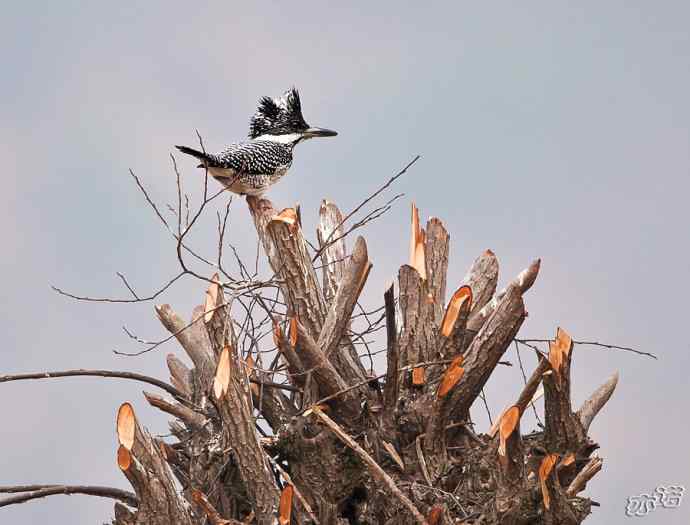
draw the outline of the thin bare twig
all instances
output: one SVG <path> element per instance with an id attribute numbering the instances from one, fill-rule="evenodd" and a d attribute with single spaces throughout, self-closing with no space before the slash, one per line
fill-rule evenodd
<path id="1" fill-rule="evenodd" d="M 312 260 L 313 263 L 321 254 L 325 250 L 334 243 L 333 236 L 340 228 L 343 224 L 363 207 L 390 186 L 420 159 L 420 155 L 417 155 L 401 170 L 387 181 L 387 182 L 359 204 L 340 221 L 340 223 L 334 228 L 329 236 L 324 241 L 322 246 L 316 252 Z M 389 202 L 391 203 L 397 199 L 397 196 Z M 342 238 L 344 236 L 339 236 L 338 239 Z"/>
<path id="2" fill-rule="evenodd" d="M 515 347 L 519 365 L 523 379 L 524 385 L 527 385 L 527 378 L 526 374 L 521 357 L 518 341 L 515 341 Z M 539 425 L 543 428 L 543 423 L 537 411 L 536 407 L 534 403 L 530 402 L 533 411 L 536 419 Z"/>
<path id="3" fill-rule="evenodd" d="M 151 301 L 155 299 L 163 293 L 178 280 L 186 274 L 186 272 L 182 271 L 156 291 L 150 295 L 145 297 L 140 297 L 126 284 L 135 298 L 120 299 L 118 298 L 101 298 L 76 295 L 51 285 L 52 289 L 59 294 L 79 301 L 113 303 L 135 303 Z M 118 276 L 123 277 L 118 272 Z"/>
<path id="4" fill-rule="evenodd" d="M 614 345 L 593 341 L 580 341 L 572 340 L 574 345 L 595 346 L 610 349 L 626 351 L 641 355 L 650 357 L 654 359 L 658 359 L 657 355 L 639 350 L 634 348 Z M 542 343 L 546 343 L 553 342 L 553 339 L 514 339 L 518 342 L 524 344 L 541 342 Z"/>

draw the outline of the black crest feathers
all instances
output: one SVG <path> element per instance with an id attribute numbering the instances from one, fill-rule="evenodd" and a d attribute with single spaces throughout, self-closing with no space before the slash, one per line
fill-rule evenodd
<path id="1" fill-rule="evenodd" d="M 300 98 L 297 89 L 293 87 L 278 98 L 264 97 L 260 99 L 258 107 L 250 122 L 250 127 L 249 138 L 256 138 L 264 134 L 278 134 L 291 133 L 309 128 L 302 115 Z"/>

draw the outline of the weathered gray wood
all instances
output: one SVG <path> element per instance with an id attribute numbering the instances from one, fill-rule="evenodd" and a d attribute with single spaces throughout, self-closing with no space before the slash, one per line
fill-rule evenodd
<path id="1" fill-rule="evenodd" d="M 540 356 L 538 365 L 527 381 L 520 394 L 515 404 L 520 410 L 521 415 L 526 410 L 534 396 L 540 383 L 541 383 L 545 372 L 550 369 L 550 364 L 548 360 Z"/>
<path id="2" fill-rule="evenodd" d="M 603 384 L 586 400 L 578 411 L 577 414 L 584 430 L 587 432 L 593 420 L 609 399 L 615 390 L 619 377 L 618 372 L 616 372 Z"/>
<path id="3" fill-rule="evenodd" d="M 586 488 L 587 482 L 595 476 L 602 468 L 603 464 L 603 460 L 598 457 L 592 457 L 568 486 L 566 493 L 568 497 L 573 497 Z"/>
<path id="4" fill-rule="evenodd" d="M 251 388 L 254 407 L 260 412 L 272 429 L 274 434 L 278 434 L 296 412 L 296 408 L 291 400 L 279 390 L 272 388 L 265 387 L 260 384 L 251 384 Z M 261 373 L 257 373 L 259 379 L 267 381 L 267 374 Z"/>
<path id="5" fill-rule="evenodd" d="M 499 269 L 498 259 L 492 251 L 487 249 L 473 263 L 462 280 L 462 285 L 466 285 L 470 286 L 473 296 L 473 301 L 470 316 L 476 315 L 491 299 L 495 293 L 498 279 Z"/>
<path id="6" fill-rule="evenodd" d="M 516 287 L 522 295 L 531 288 L 537 277 L 540 267 L 540 258 L 531 263 L 531 265 L 520 273 L 510 284 L 507 288 L 498 293 L 492 300 L 487 303 L 477 312 L 470 316 L 467 327 L 469 331 L 478 331 L 483 325 L 496 308 L 500 301 L 511 286 Z"/>
<path id="7" fill-rule="evenodd" d="M 296 347 L 293 347 L 281 329 L 274 326 L 274 334 L 278 338 L 277 347 L 287 364 L 289 380 L 295 385 L 301 388 L 304 388 L 307 375 L 305 365 L 303 364 Z M 299 340 L 296 346 L 299 347 Z"/>
<path id="8" fill-rule="evenodd" d="M 249 208 L 272 269 L 282 281 L 281 289 L 286 300 L 290 314 L 296 315 L 313 339 L 318 340 L 326 318 L 326 304 L 308 253 L 302 232 L 297 224 L 278 219 L 272 203 L 265 199 L 259 200 L 253 197 L 248 199 Z M 359 361 L 356 351 L 347 337 L 343 337 L 339 350 L 330 352 L 327 358 L 339 369 L 344 370 L 344 378 L 349 381 L 355 381 L 363 377 L 363 367 Z M 338 316 L 345 318 L 345 314 L 338 312 Z M 349 294 L 343 294 L 342 298 L 347 299 Z M 348 264 L 343 271 L 347 273 Z"/>
<path id="9" fill-rule="evenodd" d="M 148 392 L 143 392 L 144 396 L 149 403 L 151 405 L 182 420 L 188 427 L 197 431 L 202 430 L 207 420 L 205 416 L 182 404 L 168 401 L 161 397 Z"/>
<path id="10" fill-rule="evenodd" d="M 387 414 L 391 421 L 398 399 L 398 374 L 399 361 L 398 348 L 398 332 L 396 324 L 395 311 L 395 307 L 394 286 L 392 281 L 384 294 L 387 340 L 387 360 L 386 381 L 384 387 L 384 403 L 387 408 Z"/>
<path id="11" fill-rule="evenodd" d="M 520 425 L 519 420 L 515 429 L 505 441 L 505 452 L 502 456 L 498 451 L 500 439 L 498 435 L 494 438 L 489 453 L 495 457 L 497 486 L 495 500 L 495 507 L 500 518 L 499 523 L 511 523 L 511 519 L 519 519 L 523 513 L 522 504 L 526 474 L 525 467 L 523 442 L 520 431 Z"/>
<path id="12" fill-rule="evenodd" d="M 425 248 L 425 260 L 427 280 L 427 288 L 428 300 L 433 304 L 434 320 L 435 327 L 439 325 L 443 316 L 445 299 L 450 237 L 441 220 L 437 218 L 433 217 L 428 220 L 426 225 Z"/>
<path id="13" fill-rule="evenodd" d="M 355 306 L 366 281 L 372 266 L 369 260 L 366 243 L 362 237 L 357 237 L 351 257 L 344 271 L 337 291 L 329 308 L 321 331 L 318 340 L 317 345 L 325 355 L 339 366 L 341 376 L 350 384 L 360 381 L 366 376 L 361 362 L 356 354 L 352 355 L 345 348 L 343 352 L 337 352 L 348 326 Z"/>
<path id="14" fill-rule="evenodd" d="M 136 517 L 135 513 L 122 503 L 117 502 L 114 506 L 114 513 L 115 517 L 114 521 L 114 525 L 135 525 L 136 521 Z"/>
<path id="15" fill-rule="evenodd" d="M 166 356 L 166 361 L 170 374 L 171 381 L 173 386 L 185 394 L 190 400 L 192 396 L 191 376 L 189 368 L 173 354 L 171 353 Z"/>
<path id="16" fill-rule="evenodd" d="M 317 229 L 317 236 L 321 252 L 320 256 L 323 276 L 323 289 L 326 302 L 330 303 L 334 297 L 344 273 L 347 255 L 344 233 L 343 217 L 341 212 L 335 204 L 323 199 L 319 211 L 319 223 Z"/>
<path id="17" fill-rule="evenodd" d="M 354 390 L 346 391 L 348 385 L 327 357 L 322 347 L 316 343 L 302 324 L 298 322 L 298 338 L 300 343 L 301 357 L 306 370 L 310 370 L 313 377 L 319 388 L 319 397 L 331 396 L 339 392 L 345 391 L 334 405 L 343 416 L 350 417 L 355 417 L 360 413 L 359 398 Z"/>
<path id="18" fill-rule="evenodd" d="M 229 308 L 226 303 L 222 287 L 219 283 L 218 274 L 215 274 L 209 287 L 206 293 L 206 301 L 204 307 L 204 314 L 203 325 L 205 329 L 216 360 L 225 346 L 233 339 L 232 328 L 232 324 L 229 318 Z"/>
<path id="19" fill-rule="evenodd" d="M 229 377 L 225 392 L 219 397 L 214 393 L 217 408 L 223 423 L 223 450 L 231 450 L 242 480 L 255 513 L 258 525 L 273 525 L 274 515 L 277 510 L 280 495 L 267 458 L 256 433 L 251 402 L 252 396 L 244 367 L 235 350 L 231 347 L 225 347 L 230 354 Z"/>
<path id="20" fill-rule="evenodd" d="M 318 337 L 324 322 L 326 311 L 325 302 L 309 256 L 301 229 L 296 225 L 273 219 L 278 215 L 269 200 L 250 197 L 247 201 L 254 220 L 257 232 L 262 242 L 271 267 L 278 278 L 282 280 L 281 288 L 291 314 L 296 315 L 313 337 Z"/>
<path id="21" fill-rule="evenodd" d="M 570 345 L 565 353 L 560 369 L 554 369 L 549 373 L 543 376 L 545 424 L 544 439 L 549 451 L 562 453 L 577 452 L 586 444 L 586 432 L 577 416 L 572 412 L 570 391 L 571 387 L 570 371 L 572 358 L 572 339 Z M 550 351 L 550 362 L 554 349 L 553 344 Z"/>
<path id="22" fill-rule="evenodd" d="M 399 303 L 402 320 L 402 335 L 400 339 L 400 366 L 413 365 L 426 361 L 435 352 L 435 333 L 434 323 L 435 315 L 433 305 L 429 300 L 426 281 L 422 280 L 417 270 L 408 265 L 402 265 L 399 271 Z"/>
<path id="23" fill-rule="evenodd" d="M 194 364 L 198 374 L 205 385 L 209 386 L 215 372 L 214 355 L 203 322 L 203 306 L 196 308 L 193 313 L 193 322 L 187 324 L 167 303 L 154 307 L 159 319 L 165 328 L 174 335 Z"/>

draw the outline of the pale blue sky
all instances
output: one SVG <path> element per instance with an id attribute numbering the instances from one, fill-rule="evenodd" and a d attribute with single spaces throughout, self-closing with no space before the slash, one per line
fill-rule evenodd
<path id="1" fill-rule="evenodd" d="M 291 174 L 270 193 L 278 207 L 301 202 L 306 230 L 313 231 L 318 203 L 324 196 L 348 209 L 418 153 L 423 157 L 397 187 L 407 198 L 366 232 L 374 265 L 365 298 L 373 306 L 406 256 L 409 200 L 415 200 L 423 214 L 442 217 L 452 235 L 449 287 L 459 282 L 472 260 L 487 247 L 498 253 L 503 284 L 535 257 L 543 257 L 542 273 L 526 300 L 530 315 L 521 333 L 526 336 L 549 336 L 560 323 L 578 339 L 598 339 L 658 353 L 659 361 L 591 348 L 575 348 L 573 394 L 578 404 L 616 369 L 622 374 L 617 392 L 591 429 L 605 459 L 604 470 L 587 489 L 600 504 L 588 524 L 625 523 L 625 497 L 650 491 L 659 484 L 690 484 L 687 448 L 688 342 L 685 333 L 690 262 L 688 239 L 690 179 L 690 47 L 688 2 L 470 2 L 380 3 L 217 2 L 195 7 L 188 2 L 22 2 L 4 2 L 0 24 L 0 150 L 3 190 L 0 194 L 0 233 L 2 237 L 0 323 L 5 348 L 0 373 L 83 367 L 130 369 L 166 378 L 164 356 L 174 345 L 137 360 L 114 357 L 112 348 L 133 349 L 120 328 L 123 323 L 148 339 L 162 336 L 151 305 L 119 306 L 74 303 L 52 293 L 49 284 L 96 295 L 122 295 L 115 271 L 122 271 L 143 291 L 176 272 L 173 247 L 130 181 L 126 170 L 134 168 L 161 203 L 175 198 L 169 156 L 173 144 L 194 143 L 197 127 L 211 150 L 243 137 L 258 97 L 278 94 L 293 84 L 300 88 L 306 121 L 340 131 L 338 138 L 299 145 Z M 145 404 L 137 384 L 76 379 L 0 385 L 3 414 L 0 484 L 48 482 L 128 486 L 115 463 L 114 414 L 119 403 L 129 399 L 153 432 L 166 433 L 165 419 Z M 104 523 L 111 515 L 111 501 L 76 496 L 58 497 L 0 510 L 1 523 Z M 495 412 L 518 393 L 521 377 L 517 368 L 503 369 L 491 380 L 487 394 Z M 233 208 L 230 238 L 249 254 L 255 234 L 242 202 Z M 164 299 L 186 315 L 204 291 L 191 281 L 171 291 Z M 680 510 L 659 510 L 643 520 L 646 525 L 689 523 L 690 500 Z M 203 251 L 213 251 L 214 227 L 210 219 L 194 240 Z M 180 159 L 190 190 L 198 180 L 189 159 Z"/>

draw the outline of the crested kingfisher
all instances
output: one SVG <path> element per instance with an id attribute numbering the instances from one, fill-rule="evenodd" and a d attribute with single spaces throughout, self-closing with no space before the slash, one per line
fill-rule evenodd
<path id="1" fill-rule="evenodd" d="M 257 110 L 250 121 L 249 140 L 231 144 L 221 152 L 213 154 L 207 153 L 185 146 L 176 146 L 177 150 L 201 160 L 199 167 L 207 169 L 209 174 L 233 192 L 242 195 L 260 196 L 287 173 L 293 161 L 293 148 L 301 141 L 316 137 L 328 137 L 337 135 L 336 131 L 308 126 L 302 114 L 300 98 L 297 89 L 293 88 L 276 98 L 264 97 L 260 100 Z"/>

